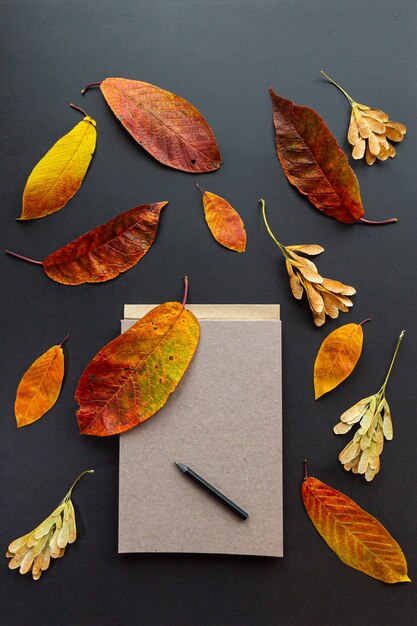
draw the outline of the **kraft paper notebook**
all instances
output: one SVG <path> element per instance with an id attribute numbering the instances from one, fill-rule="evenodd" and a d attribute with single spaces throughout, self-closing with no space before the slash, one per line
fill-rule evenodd
<path id="1" fill-rule="evenodd" d="M 281 360 L 281 325 L 278 305 L 188 305 L 189 309 L 198 317 L 201 328 L 201 337 L 195 356 L 175 391 L 161 410 L 148 420 L 120 436 L 119 531 L 119 552 L 206 553 L 275 556 L 283 556 Z M 248 520 L 242 521 L 180 472 L 174 464 L 174 459 L 188 465 L 250 514 Z M 154 305 L 126 305 L 122 333 Z"/>

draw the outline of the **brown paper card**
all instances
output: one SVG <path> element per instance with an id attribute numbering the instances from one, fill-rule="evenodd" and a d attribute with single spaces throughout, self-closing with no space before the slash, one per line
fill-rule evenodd
<path id="1" fill-rule="evenodd" d="M 119 552 L 209 553 L 276 556 L 283 556 L 282 525 L 281 363 L 281 327 L 278 305 L 196 305 L 188 307 L 199 317 L 201 328 L 200 342 L 193 360 L 180 383 L 163 408 L 150 419 L 120 436 L 119 539 Z M 250 514 L 244 522 L 180 472 L 174 463 L 174 459 L 188 465 Z M 142 316 L 152 306 L 126 305 L 125 314 Z M 127 330 L 135 321 L 131 319 L 122 321 L 122 331 Z"/>

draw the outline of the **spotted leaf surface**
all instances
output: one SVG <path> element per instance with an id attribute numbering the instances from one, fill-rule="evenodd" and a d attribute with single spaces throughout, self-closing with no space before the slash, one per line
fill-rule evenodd
<path id="1" fill-rule="evenodd" d="M 121 78 L 107 78 L 101 82 L 100 88 L 108 104 L 115 115 L 126 129 L 142 147 L 163 164 L 182 171 L 201 173 L 218 169 L 221 164 L 221 156 L 213 132 L 200 112 L 186 100 L 168 91 L 146 82 Z"/>
<path id="2" fill-rule="evenodd" d="M 192 358 L 198 344 L 200 331 L 198 322 L 194 315 L 178 302 L 168 302 L 154 308 L 127 331 L 106 345 L 93 359 L 80 378 L 75 397 L 79 404 L 77 415 L 79 427 L 82 434 L 105 436 L 126 431 L 149 418 L 163 406 L 180 381 Z"/>

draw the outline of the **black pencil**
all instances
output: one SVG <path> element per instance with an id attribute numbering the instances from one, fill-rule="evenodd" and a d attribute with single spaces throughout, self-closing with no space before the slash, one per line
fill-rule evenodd
<path id="1" fill-rule="evenodd" d="M 189 467 L 175 460 L 175 463 L 181 472 L 193 480 L 235 513 L 237 515 L 242 519 L 245 520 L 248 518 L 248 513 L 241 508 L 219 491 L 213 486 L 200 476 L 193 470 Z"/>

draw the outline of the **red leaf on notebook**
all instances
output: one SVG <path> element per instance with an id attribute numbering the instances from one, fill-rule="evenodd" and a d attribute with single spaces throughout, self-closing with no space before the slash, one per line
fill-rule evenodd
<path id="1" fill-rule="evenodd" d="M 359 220 L 363 222 L 378 224 L 398 221 L 396 219 L 373 222 L 365 220 L 358 181 L 348 162 L 347 156 L 340 148 L 336 140 L 321 117 L 311 108 L 296 105 L 291 101 L 279 96 L 270 88 L 273 110 L 273 121 L 275 126 L 277 155 L 287 178 L 319 210 L 341 222 L 353 223 Z"/>
<path id="2" fill-rule="evenodd" d="M 149 418 L 163 406 L 180 381 L 194 354 L 199 340 L 200 331 L 199 324 L 195 316 L 185 308 L 188 284 L 187 279 L 183 304 L 176 302 L 167 302 L 156 307 L 139 320 L 127 331 L 102 348 L 87 367 L 79 380 L 75 397 L 79 404 L 77 415 L 80 432 L 89 435 L 106 436 L 124 432 Z"/>
<path id="3" fill-rule="evenodd" d="M 107 104 L 125 128 L 143 148 L 163 164 L 183 171 L 201 173 L 216 170 L 221 166 L 221 156 L 212 130 L 200 112 L 186 100 L 168 91 L 146 82 L 121 78 L 107 78 L 100 83 L 93 83 L 81 91 L 82 95 L 91 86 L 99 85 Z"/>
<path id="4" fill-rule="evenodd" d="M 159 223 L 160 211 L 168 202 L 160 202 L 152 204 L 141 205 L 116 216 L 107 223 L 97 227 L 51 254 L 42 262 L 33 260 L 10 251 L 6 250 L 8 254 L 36 264 L 42 265 L 46 274 L 55 281 L 67 285 L 76 285 L 86 283 L 98 283 L 110 280 L 134 266 L 146 253 L 154 241 Z"/>

